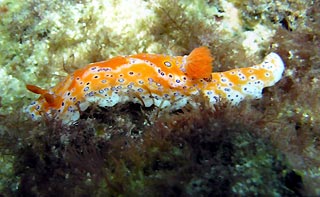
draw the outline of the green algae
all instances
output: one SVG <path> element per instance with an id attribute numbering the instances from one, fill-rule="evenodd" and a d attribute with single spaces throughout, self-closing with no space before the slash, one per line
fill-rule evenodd
<path id="1" fill-rule="evenodd" d="M 318 78 L 319 70 L 319 3 L 312 1 L 246 1 L 218 1 L 214 2 L 198 1 L 135 1 L 133 7 L 131 1 L 78 2 L 70 1 L 24 1 L 18 2 L 6 0 L 0 2 L 0 51 L 1 131 L 2 141 L 21 142 L 16 144 L 1 143 L 1 166 L 9 167 L 7 172 L 1 174 L 2 181 L 0 188 L 7 194 L 16 193 L 45 194 L 46 189 L 62 191 L 67 187 L 71 188 L 68 194 L 138 194 L 143 191 L 162 191 L 171 194 L 208 194 L 213 190 L 205 185 L 213 182 L 211 178 L 220 172 L 221 181 L 213 180 L 219 187 L 215 192 L 243 195 L 259 195 L 297 194 L 319 195 L 319 158 L 320 115 Z M 207 45 L 213 51 L 215 71 L 220 71 L 250 65 L 260 60 L 268 51 L 276 51 L 284 60 L 287 68 L 284 77 L 277 86 L 265 89 L 263 99 L 243 104 L 236 108 L 220 109 L 221 118 L 214 117 L 211 121 L 216 131 L 208 125 L 201 128 L 194 126 L 199 123 L 194 111 L 183 110 L 182 116 L 188 117 L 188 126 L 183 126 L 187 134 L 175 133 L 179 128 L 171 123 L 161 127 L 173 114 L 166 112 L 157 113 L 146 110 L 138 113 L 140 107 L 130 107 L 126 110 L 112 109 L 113 113 L 103 111 L 108 117 L 95 109 L 82 119 L 79 127 L 65 128 L 50 119 L 41 124 L 31 123 L 20 110 L 36 97 L 25 90 L 25 83 L 35 84 L 45 88 L 53 85 L 68 73 L 89 63 L 107 59 L 113 56 L 142 52 L 163 53 L 183 56 L 199 45 Z M 228 146 L 223 146 L 212 138 L 211 145 L 223 147 L 211 157 L 234 167 L 226 170 L 221 163 L 217 162 L 201 171 L 190 176 L 179 176 L 179 172 L 189 174 L 190 154 L 201 149 L 207 153 L 207 148 L 191 147 L 198 142 L 183 141 L 193 136 L 212 135 L 203 131 L 210 129 L 214 134 L 220 129 L 232 133 L 233 140 L 226 134 L 216 138 L 226 140 Z M 236 127 L 232 121 L 244 122 L 252 128 L 230 129 Z M 224 160 L 230 148 L 237 149 L 232 160 Z M 157 126 L 163 130 L 146 128 L 148 124 Z M 63 155 L 64 148 L 71 148 L 67 155 Z M 297 184 L 289 183 L 288 179 L 294 180 Z M 192 136 L 188 131 L 195 127 Z M 263 178 L 263 172 L 271 176 Z M 303 182 L 303 190 L 299 180 L 299 176 Z M 176 121 L 187 121 L 175 117 Z M 76 138 L 78 130 L 83 132 Z M 28 187 L 37 189 L 29 192 Z M 95 159 L 87 159 L 93 154 Z M 187 146 L 181 148 L 181 142 Z M 168 185 L 174 185 L 166 190 Z M 256 143 L 253 138 L 259 139 Z"/>

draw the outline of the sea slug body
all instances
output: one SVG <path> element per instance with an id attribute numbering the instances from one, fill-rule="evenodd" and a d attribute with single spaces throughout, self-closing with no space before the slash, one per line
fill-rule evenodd
<path id="1" fill-rule="evenodd" d="M 190 96 L 203 94 L 208 98 L 209 102 L 213 104 L 225 99 L 234 105 L 246 98 L 260 98 L 262 95 L 262 89 L 273 85 L 281 79 L 284 68 L 284 64 L 280 57 L 275 53 L 271 53 L 265 57 L 262 63 L 251 67 L 235 69 L 229 71 L 212 73 L 212 63 L 213 59 L 208 48 L 204 47 L 200 47 L 193 50 L 189 56 L 171 56 L 145 53 L 127 56 L 121 56 L 115 57 L 109 60 L 90 64 L 83 68 L 77 70 L 54 87 L 45 90 L 33 85 L 27 85 L 27 89 L 41 96 L 24 109 L 35 120 L 39 120 L 44 115 L 60 120 L 66 124 L 70 124 L 79 119 L 81 111 L 85 111 L 90 105 L 95 104 L 102 107 L 111 107 L 117 104 L 129 102 L 139 103 L 147 107 L 154 105 L 161 108 L 169 108 L 173 110 L 181 108 L 188 103 L 194 102 Z"/>

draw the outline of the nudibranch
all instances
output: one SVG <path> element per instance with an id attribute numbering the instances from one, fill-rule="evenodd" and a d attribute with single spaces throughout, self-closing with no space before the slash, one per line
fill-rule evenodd
<path id="1" fill-rule="evenodd" d="M 212 63 L 213 59 L 208 48 L 204 47 L 195 48 L 188 56 L 173 56 L 143 53 L 129 56 L 118 56 L 105 61 L 90 64 L 83 68 L 77 70 L 55 86 L 46 90 L 33 85 L 27 85 L 27 89 L 32 92 L 41 95 L 38 99 L 30 104 L 25 110 L 34 120 L 38 120 L 45 115 L 60 120 L 67 125 L 79 119 L 81 112 L 86 110 L 91 105 L 95 104 L 102 107 L 111 107 L 115 105 L 128 102 L 139 103 L 147 108 L 153 105 L 162 108 L 168 108 L 171 110 L 180 109 L 188 103 L 195 104 L 194 97 L 201 94 L 205 96 L 212 105 L 224 99 L 234 105 L 246 98 L 260 98 L 262 95 L 262 89 L 273 85 L 280 80 L 284 70 L 284 64 L 281 58 L 275 53 L 271 53 L 265 57 L 262 63 L 251 67 L 241 68 L 231 70 L 224 72 L 212 72 Z"/>

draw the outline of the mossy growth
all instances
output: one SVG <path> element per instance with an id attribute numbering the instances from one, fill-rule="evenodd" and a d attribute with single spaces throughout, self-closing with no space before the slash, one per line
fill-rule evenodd
<path id="1" fill-rule="evenodd" d="M 320 51 L 319 44 L 320 46 L 320 15 L 315 8 L 320 6 L 319 2 L 306 11 L 307 17 L 305 24 L 306 28 L 301 28 L 294 31 L 289 31 L 285 29 L 279 29 L 273 39 L 274 44 L 273 47 L 283 58 L 286 64 L 286 72 L 285 77 L 279 85 L 283 91 L 276 94 L 282 104 L 276 104 L 275 107 L 280 109 L 277 117 L 283 122 L 280 124 L 286 124 L 286 129 L 281 131 L 281 136 L 287 136 L 288 142 L 280 144 L 282 150 L 286 151 L 292 164 L 300 174 L 306 174 L 302 177 L 307 184 L 307 189 L 311 195 L 319 195 L 319 189 L 320 179 L 313 174 L 319 174 L 319 170 L 316 166 L 320 165 L 319 143 L 320 135 L 320 110 L 320 101 L 319 103 L 320 93 L 319 77 L 320 69 L 320 59 L 319 55 Z"/>
<path id="2" fill-rule="evenodd" d="M 209 45 L 213 39 L 208 36 L 213 36 L 216 29 L 214 20 L 208 20 L 212 17 L 219 15 L 216 4 L 209 4 L 204 1 L 196 1 L 192 0 L 184 1 L 178 1 L 174 0 L 169 3 L 165 0 L 161 0 L 156 2 L 150 2 L 149 6 L 154 15 L 154 16 L 143 21 L 142 24 L 148 25 L 147 31 L 152 35 L 153 42 L 157 43 L 161 46 L 158 50 L 168 53 L 168 49 L 175 54 L 187 54 L 195 47 L 203 45 Z"/>
<path id="3" fill-rule="evenodd" d="M 199 98 L 199 108 L 194 108 L 190 106 L 175 112 L 162 111 L 160 117 L 157 109 L 145 109 L 139 110 L 140 106 L 130 104 L 125 107 L 116 107 L 112 111 L 99 108 L 86 112 L 77 124 L 67 127 L 53 120 L 48 120 L 43 124 L 29 123 L 29 128 L 24 124 L 24 133 L 20 133 L 20 146 L 11 148 L 16 157 L 14 164 L 14 173 L 19 179 L 18 187 L 14 190 L 3 190 L 4 193 L 12 193 L 16 195 L 43 196 L 52 196 L 58 192 L 63 196 L 93 195 L 98 196 L 156 195 L 160 196 L 229 195 L 297 195 L 303 190 L 302 185 L 292 186 L 286 181 L 288 172 L 294 172 L 287 164 L 283 154 L 276 149 L 269 140 L 258 137 L 258 131 L 253 127 L 243 124 L 238 110 L 226 104 L 217 105 L 214 111 L 206 102 Z M 9 132 L 3 134 L 10 140 Z"/>
<path id="4" fill-rule="evenodd" d="M 244 28 L 251 30 L 258 24 L 267 24 L 269 25 L 274 24 L 281 23 L 284 28 L 290 31 L 295 30 L 299 28 L 304 27 L 307 16 L 306 10 L 313 5 L 313 1 L 289 1 L 285 2 L 281 1 L 257 0 L 242 1 L 232 0 L 235 6 L 241 10 L 240 14 L 243 24 Z"/>

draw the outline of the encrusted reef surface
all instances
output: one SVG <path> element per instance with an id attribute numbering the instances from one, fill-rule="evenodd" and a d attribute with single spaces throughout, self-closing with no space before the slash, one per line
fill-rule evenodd
<path id="1" fill-rule="evenodd" d="M 159 0 L 155 1 L 129 0 L 111 1 L 96 0 L 88 1 L 44 1 L 30 0 L 24 1 L 0 0 L 0 163 L 0 194 L 7 196 L 52 196 L 58 193 L 64 196 L 162 196 L 254 195 L 273 196 L 320 196 L 320 189 L 320 56 L 320 18 L 318 1 L 270 1 L 266 0 L 238 1 L 233 0 L 203 1 L 192 0 L 180 1 Z M 264 89 L 262 99 L 241 102 L 238 106 L 231 106 L 223 101 L 212 108 L 203 97 L 194 98 L 198 105 L 185 107 L 174 112 L 130 103 L 109 108 L 92 107 L 84 112 L 76 124 L 68 126 L 45 116 L 41 122 L 32 122 L 21 109 L 37 98 L 25 89 L 25 84 L 33 84 L 45 88 L 52 86 L 75 70 L 93 62 L 104 60 L 119 55 L 128 55 L 142 52 L 175 55 L 186 55 L 195 47 L 207 45 L 214 57 L 214 72 L 249 66 L 260 62 L 268 52 L 275 52 L 281 56 L 286 67 L 283 77 L 275 86 Z"/>

